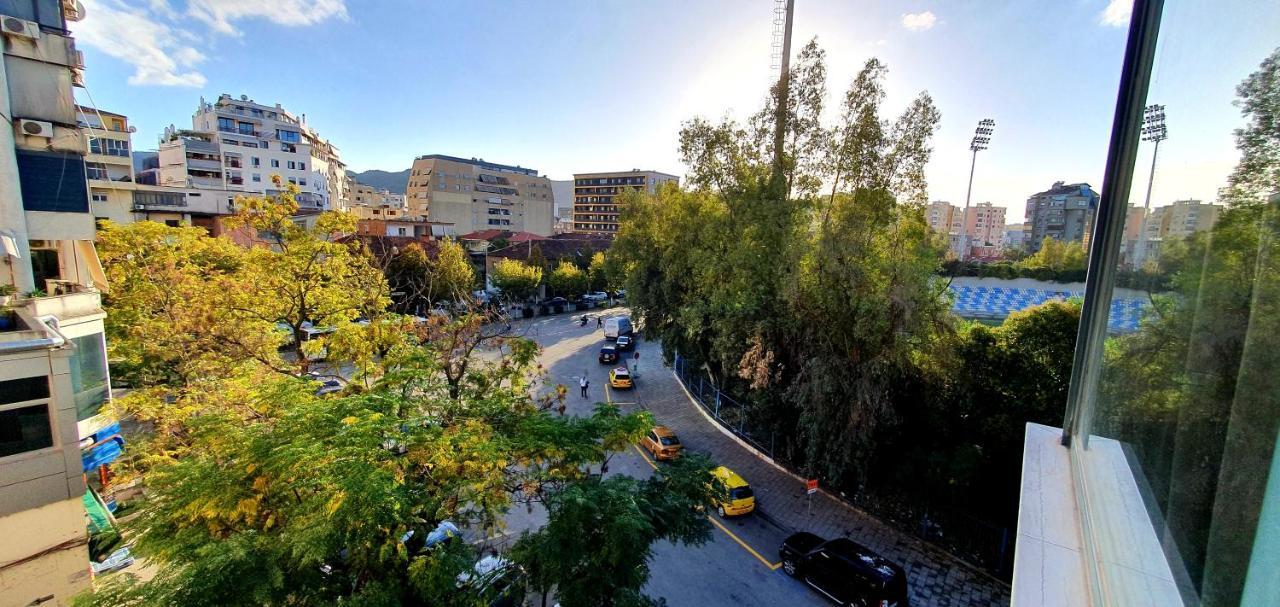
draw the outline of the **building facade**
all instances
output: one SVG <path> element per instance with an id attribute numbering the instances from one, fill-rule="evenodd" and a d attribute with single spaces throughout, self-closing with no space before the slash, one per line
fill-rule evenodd
<path id="1" fill-rule="evenodd" d="M 426 216 L 430 221 L 453 224 L 460 234 L 489 229 L 529 232 L 543 236 L 551 236 L 554 225 L 554 200 L 550 180 L 533 169 L 437 154 L 416 157 L 413 164 L 406 190 L 407 205 L 410 212 Z"/>
<path id="2" fill-rule="evenodd" d="M 1066 184 L 1059 180 L 1050 189 L 1032 195 L 1027 199 L 1025 219 L 1029 227 L 1027 250 L 1034 253 L 1038 251 L 1044 238 L 1048 237 L 1062 241 L 1086 241 L 1090 230 L 1099 199 L 1098 194 L 1086 183 Z"/>
<path id="3" fill-rule="evenodd" d="M 349 193 L 349 201 L 351 206 L 381 207 L 407 209 L 406 195 L 393 193 L 385 189 L 380 189 L 370 185 L 362 184 L 352 181 Z"/>
<path id="4" fill-rule="evenodd" d="M 574 174 L 573 225 L 573 232 L 599 234 L 615 234 L 618 229 L 621 210 L 617 197 L 628 190 L 642 189 L 653 194 L 664 183 L 678 183 L 678 177 L 660 172 L 634 169 L 630 171 Z"/>
<path id="5" fill-rule="evenodd" d="M 946 234 L 959 233 L 962 225 L 961 219 L 962 215 L 961 209 L 957 206 L 945 201 L 933 201 L 925 209 L 925 218 L 931 230 L 940 234 Z"/>
<path id="6" fill-rule="evenodd" d="M 1003 247 L 1006 211 L 1004 207 L 994 206 L 990 201 L 971 206 L 964 215 L 964 234 L 968 236 L 970 246 L 1000 249 Z"/>
<path id="7" fill-rule="evenodd" d="M 283 189 L 272 182 L 272 175 L 279 175 L 282 182 L 295 185 L 301 190 L 296 198 L 302 212 L 347 208 L 351 181 L 336 147 L 307 125 L 305 115 L 295 116 L 278 104 L 271 106 L 259 104 L 242 95 L 238 100 L 224 94 L 211 103 L 202 98 L 193 116 L 191 129 L 167 128 L 162 138 L 159 155 L 159 185 L 220 190 L 249 194 L 277 194 Z"/>
<path id="8" fill-rule="evenodd" d="M 1206 203 L 1199 200 L 1190 199 L 1175 201 L 1170 205 L 1153 208 L 1148 218 L 1146 230 L 1148 239 L 1184 238 L 1197 232 L 1210 230 L 1216 223 L 1223 206 L 1218 204 Z"/>
<path id="9" fill-rule="evenodd" d="M 90 584 L 86 506 L 101 503 L 99 493 L 86 491 L 109 477 L 93 473 L 120 452 L 119 427 L 100 413 L 110 394 L 100 293 L 107 285 L 94 248 L 95 226 L 90 207 L 86 152 L 93 148 L 96 177 L 124 177 L 128 172 L 116 162 L 119 137 L 105 134 L 94 142 L 86 141 L 78 122 L 72 87 L 80 78 L 80 61 L 67 25 L 83 15 L 76 1 L 14 0 L 0 5 L 5 23 L 0 79 L 0 216 L 0 284 L 6 288 L 0 302 L 0 607 L 35 605 L 66 605 Z"/>

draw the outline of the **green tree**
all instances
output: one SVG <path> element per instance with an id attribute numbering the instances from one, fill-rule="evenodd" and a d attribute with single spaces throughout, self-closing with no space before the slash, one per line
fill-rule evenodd
<path id="1" fill-rule="evenodd" d="M 493 270 L 490 274 L 490 280 L 494 286 L 500 290 L 504 297 L 513 301 L 525 301 L 534 296 L 542 280 L 543 271 L 541 267 L 529 265 L 515 259 L 507 258 L 502 258 L 493 264 Z"/>
<path id="2" fill-rule="evenodd" d="M 1017 262 L 1016 266 L 1023 269 L 1032 270 L 1045 270 L 1053 272 L 1084 271 L 1087 263 L 1087 253 L 1082 242 L 1066 242 L 1047 236 L 1042 241 L 1040 249 L 1033 254 Z"/>
<path id="3" fill-rule="evenodd" d="M 572 299 L 579 297 L 587 291 L 588 283 L 588 275 L 572 262 L 563 259 L 551 273 L 547 281 L 548 286 L 554 295 Z"/>
<path id="4" fill-rule="evenodd" d="M 723 488 L 710 482 L 713 464 L 703 456 L 692 454 L 658 470 L 653 477 L 641 481 L 622 475 L 570 485 L 552 494 L 547 502 L 549 520 L 540 530 L 525 533 L 513 548 L 513 558 L 528 570 L 532 587 L 544 593 L 554 590 L 561 604 L 568 606 L 643 606 L 660 604 L 641 593 L 649 575 L 648 561 L 652 558 L 652 545 L 659 540 L 699 546 L 710 539 L 712 527 L 705 513 L 712 507 Z"/>
<path id="5" fill-rule="evenodd" d="M 598 251 L 593 254 L 589 263 L 587 272 L 589 285 L 588 289 L 592 291 L 604 290 L 609 289 L 609 278 L 608 273 L 610 269 L 610 265 L 605 252 Z"/>

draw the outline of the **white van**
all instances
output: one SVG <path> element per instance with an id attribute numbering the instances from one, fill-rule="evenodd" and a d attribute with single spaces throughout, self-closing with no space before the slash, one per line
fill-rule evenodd
<path id="1" fill-rule="evenodd" d="M 629 318 L 625 316 L 616 316 L 604 319 L 603 326 L 604 335 L 607 340 L 615 340 L 622 335 L 629 335 L 633 332 L 631 323 Z"/>

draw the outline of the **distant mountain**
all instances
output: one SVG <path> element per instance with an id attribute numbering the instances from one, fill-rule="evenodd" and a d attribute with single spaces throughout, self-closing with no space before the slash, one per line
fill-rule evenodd
<path id="1" fill-rule="evenodd" d="M 371 170 L 360 172 L 347 171 L 359 183 L 387 190 L 393 193 L 402 194 L 406 193 L 406 188 L 411 169 L 406 169 L 398 172 L 391 172 L 379 170 Z"/>

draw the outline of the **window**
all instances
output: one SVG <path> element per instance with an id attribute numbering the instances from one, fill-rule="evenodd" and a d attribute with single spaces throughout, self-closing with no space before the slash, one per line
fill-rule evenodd
<path id="1" fill-rule="evenodd" d="M 300 142 L 300 134 L 295 131 L 276 129 L 276 138 L 282 142 L 295 143 Z"/>
<path id="2" fill-rule="evenodd" d="M 298 169 L 301 170 L 306 170 L 306 163 L 304 162 L 299 162 L 298 165 Z"/>
<path id="3" fill-rule="evenodd" d="M 261 162 L 259 157 L 253 156 L 255 157 L 251 157 L 251 166 L 256 168 L 261 166 Z"/>
<path id="4" fill-rule="evenodd" d="M 130 157 L 128 141 L 104 138 L 90 137 L 89 143 L 91 153 L 123 157 Z"/>
<path id="5" fill-rule="evenodd" d="M 251 178 L 253 182 L 261 182 L 261 175 L 258 173 L 253 173 Z"/>
<path id="6" fill-rule="evenodd" d="M 248 135 L 255 135 L 254 124 L 247 122 L 238 122 L 237 125 L 239 134 Z"/>
<path id="7" fill-rule="evenodd" d="M 225 132 L 235 132 L 235 125 L 233 120 L 229 118 L 220 117 L 217 118 L 218 130 Z"/>
<path id="8" fill-rule="evenodd" d="M 109 180 L 109 174 L 104 163 L 89 162 L 85 164 L 87 179 L 100 180 Z"/>
<path id="9" fill-rule="evenodd" d="M 296 162 L 294 161 L 287 161 L 287 168 L 290 169 L 296 169 Z"/>
<path id="10" fill-rule="evenodd" d="M 298 185 L 302 186 L 306 186 L 307 182 L 306 178 L 299 178 L 298 181 Z"/>
<path id="11" fill-rule="evenodd" d="M 296 153 L 297 149 L 295 145 L 288 143 L 281 143 L 281 150 L 287 152 L 292 153 Z"/>
<path id="12" fill-rule="evenodd" d="M 270 164 L 271 168 L 279 168 L 280 164 L 278 159 L 271 159 Z"/>
<path id="13" fill-rule="evenodd" d="M 53 446 L 53 435 L 47 399 L 51 396 L 47 376 L 32 377 L 0 381 L 0 458 Z"/>
<path id="14" fill-rule="evenodd" d="M 92 202 L 103 203 L 108 202 L 108 195 L 106 192 L 98 191 L 91 191 L 91 198 Z"/>
<path id="15" fill-rule="evenodd" d="M 70 375 L 78 421 L 82 421 L 98 414 L 101 408 L 109 399 L 109 386 L 104 336 L 100 333 L 70 339 L 75 346 L 70 363 L 71 371 Z"/>

